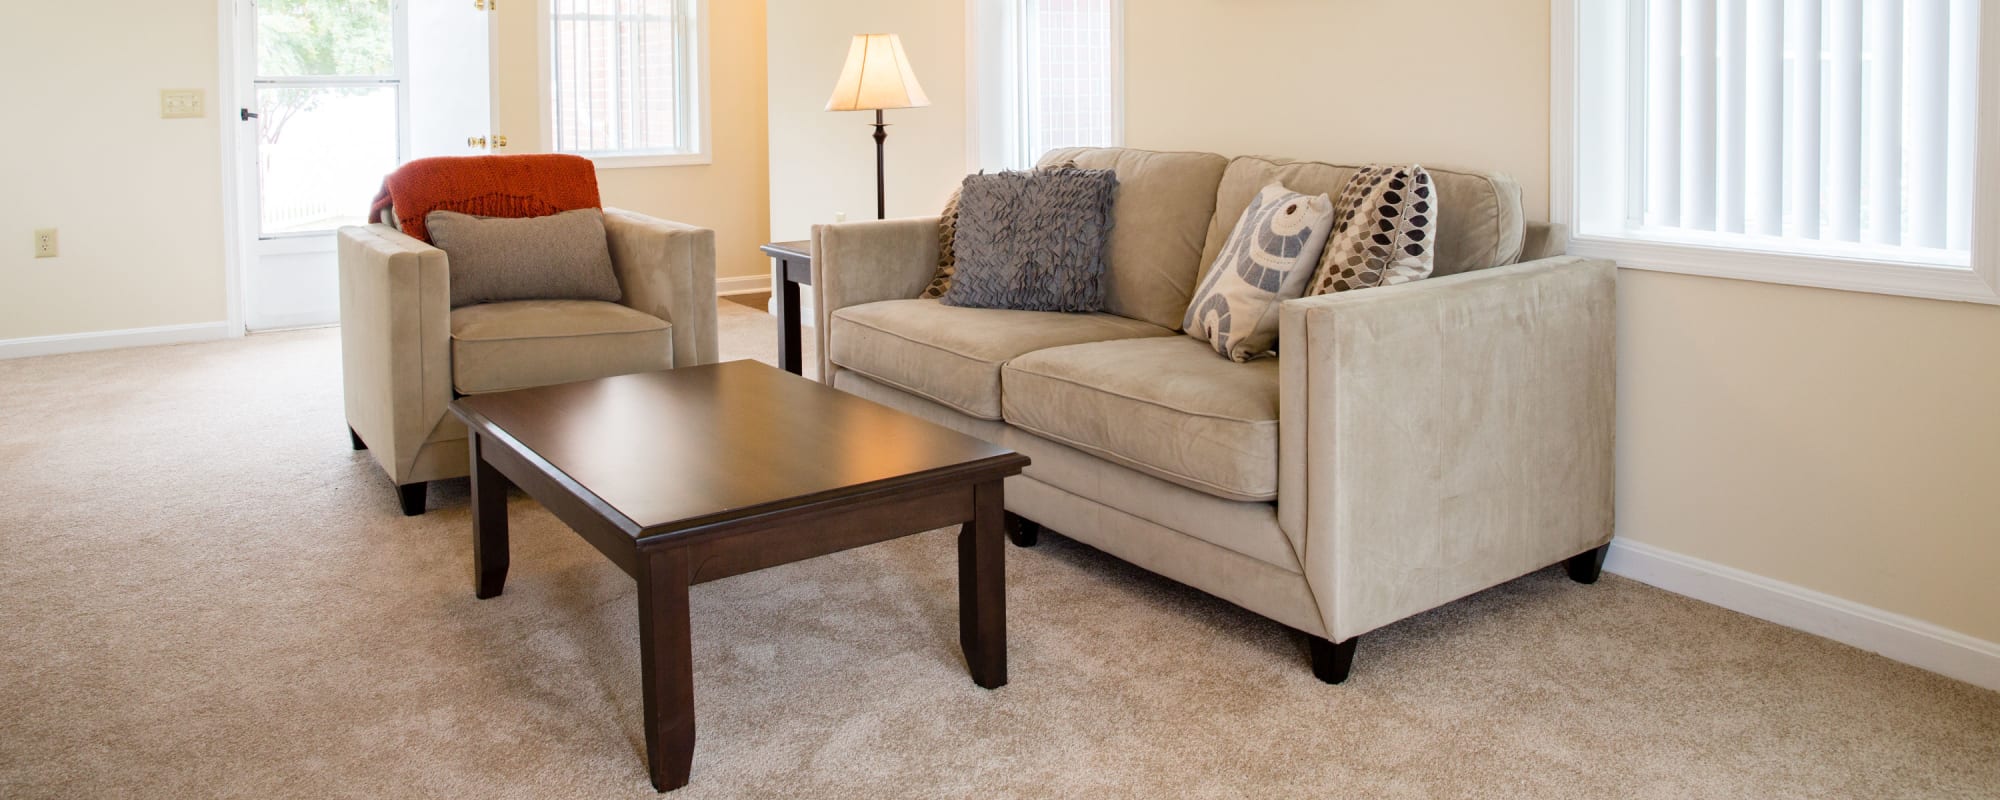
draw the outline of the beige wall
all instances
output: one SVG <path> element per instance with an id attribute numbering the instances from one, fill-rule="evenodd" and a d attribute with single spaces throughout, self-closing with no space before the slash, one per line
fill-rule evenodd
<path id="1" fill-rule="evenodd" d="M 0 339 L 222 321 L 226 316 L 223 252 L 216 0 L 160 0 L 120 6 L 113 14 L 91 3 L 10 3 L 0 43 L 0 94 L 11 108 L 0 130 L 0 322 Z M 163 88 L 202 88 L 210 106 L 206 119 L 162 120 L 157 92 Z M 42 226 L 60 229 L 61 257 L 33 259 L 32 231 Z"/>
<path id="2" fill-rule="evenodd" d="M 717 273 L 722 277 L 765 275 L 770 262 L 757 251 L 769 227 L 765 109 L 765 8 L 761 2 L 708 2 L 709 26 L 712 164 L 695 166 L 600 169 L 599 184 L 604 204 L 713 229 L 717 232 Z M 501 4 L 498 40 L 498 131 L 510 138 L 508 152 L 542 152 L 537 16 L 540 3 L 526 0 Z"/>
<path id="3" fill-rule="evenodd" d="M 1625 270 L 1620 285 L 1619 535 L 1920 619 L 1993 642 L 2000 642 L 2000 378 L 2000 307 L 1792 287 Z"/>
<path id="4" fill-rule="evenodd" d="M 1126 0 L 1126 144 L 1142 148 L 1207 150 L 1229 154 L 1266 154 L 1347 162 L 1406 161 L 1504 171 L 1520 182 L 1530 217 L 1544 217 L 1548 203 L 1548 3 L 1516 0 L 1454 0 L 1450 2 L 1382 2 L 1378 0 Z"/>
<path id="5" fill-rule="evenodd" d="M 889 136 L 886 146 L 888 215 L 894 217 L 936 214 L 967 169 L 963 0 L 768 0 L 768 15 L 771 234 L 776 240 L 804 239 L 813 223 L 831 222 L 838 211 L 851 220 L 872 219 L 875 212 L 875 160 L 871 112 L 823 112 L 853 35 L 861 33 L 899 33 L 918 79 L 933 104 L 927 108 L 888 110 Z"/>

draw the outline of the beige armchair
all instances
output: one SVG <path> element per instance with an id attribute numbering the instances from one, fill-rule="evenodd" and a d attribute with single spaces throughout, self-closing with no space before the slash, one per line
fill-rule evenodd
<path id="1" fill-rule="evenodd" d="M 428 481 L 468 475 L 467 431 L 446 409 L 454 397 L 716 362 L 717 336 L 714 231 L 607 208 L 604 220 L 614 267 L 623 295 L 622 301 L 534 300 L 450 307 L 449 271 L 445 252 L 380 223 L 340 229 L 338 251 L 345 410 L 354 449 L 367 449 L 393 480 L 405 515 L 422 514 Z"/>

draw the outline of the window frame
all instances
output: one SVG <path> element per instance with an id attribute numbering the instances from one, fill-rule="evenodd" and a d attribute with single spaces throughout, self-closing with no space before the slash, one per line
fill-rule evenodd
<path id="1" fill-rule="evenodd" d="M 1582 177 L 1612 170 L 1621 175 L 1637 167 L 1637 160 L 1584 162 L 1590 160 L 1581 147 L 1581 127 L 1592 121 L 1579 113 L 1585 32 L 1579 28 L 1579 3 L 1602 0 L 1554 0 L 1551 7 L 1550 164 L 1550 214 L 1552 221 L 1568 226 L 1572 233 L 1569 254 L 1614 260 L 1623 268 L 1912 297 L 2000 305 L 2000 9 L 1982 9 L 1979 22 L 1979 75 L 1972 241 L 1969 267 L 1952 267 L 1860 255 L 1828 255 L 1743 248 L 1679 237 L 1587 233 L 1578 225 Z M 1630 42 L 1630 29 L 1620 38 Z"/>
<path id="2" fill-rule="evenodd" d="M 677 0 L 686 5 L 685 19 L 677 21 L 677 35 L 685 38 L 688 56 L 676 69 L 676 77 L 694 98 L 684 106 L 694 117 L 687 130 L 694 139 L 693 147 L 684 151 L 566 151 L 558 149 L 555 127 L 555 75 L 553 30 L 554 0 L 536 0 L 538 39 L 539 91 L 537 112 L 543 148 L 546 152 L 578 155 L 589 159 L 600 169 L 709 165 L 713 163 L 713 143 L 711 117 L 709 13 L 708 0 Z"/>
<path id="3" fill-rule="evenodd" d="M 967 140 L 968 162 L 974 170 L 1027 169 L 1043 154 L 1029 151 L 1031 137 L 1029 131 L 1028 65 L 1024 59 L 1025 4 L 1034 0 L 966 0 L 968 67 L 967 71 L 968 113 Z M 1108 0 L 1111 101 L 1111 147 L 1124 145 L 1126 124 L 1125 16 L 1123 0 Z"/>

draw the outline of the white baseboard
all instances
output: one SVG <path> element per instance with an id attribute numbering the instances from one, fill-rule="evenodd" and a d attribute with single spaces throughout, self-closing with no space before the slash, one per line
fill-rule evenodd
<path id="1" fill-rule="evenodd" d="M 1885 657 L 1988 689 L 2000 690 L 2000 643 L 1989 642 L 1918 620 L 1729 567 L 1668 551 L 1644 543 L 1613 540 L 1604 570 L 1662 589 L 1879 654 Z"/>
<path id="2" fill-rule="evenodd" d="M 144 346 L 179 344 L 223 339 L 230 335 L 230 324 L 224 321 L 20 338 L 0 341 L 0 360 Z"/>
<path id="3" fill-rule="evenodd" d="M 767 275 L 757 275 L 717 278 L 717 296 L 738 295 L 771 291 L 771 277 Z"/>

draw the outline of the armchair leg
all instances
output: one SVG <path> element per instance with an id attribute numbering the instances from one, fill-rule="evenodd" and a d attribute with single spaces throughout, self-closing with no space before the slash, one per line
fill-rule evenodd
<path id="1" fill-rule="evenodd" d="M 1359 640 L 1358 635 L 1337 644 L 1321 637 L 1309 635 L 1308 639 L 1311 662 L 1314 675 L 1323 682 L 1330 684 L 1340 684 L 1349 677 Z"/>
<path id="2" fill-rule="evenodd" d="M 368 449 L 365 443 L 351 427 L 349 429 L 352 449 L 356 451 L 362 451 Z"/>
<path id="3" fill-rule="evenodd" d="M 415 483 L 398 485 L 397 490 L 402 513 L 406 516 L 418 516 L 424 514 L 426 507 L 426 496 L 427 482 L 420 481 Z"/>
<path id="4" fill-rule="evenodd" d="M 1583 584 L 1594 584 L 1600 576 L 1603 563 L 1607 554 L 1609 545 L 1607 544 L 1566 559 L 1565 566 L 1568 575 L 1573 581 Z"/>
<path id="5" fill-rule="evenodd" d="M 1039 524 L 1011 512 L 1006 512 L 1004 527 L 1008 537 L 1017 547 L 1027 548 L 1035 546 L 1038 542 L 1038 538 L 1041 528 Z"/>

